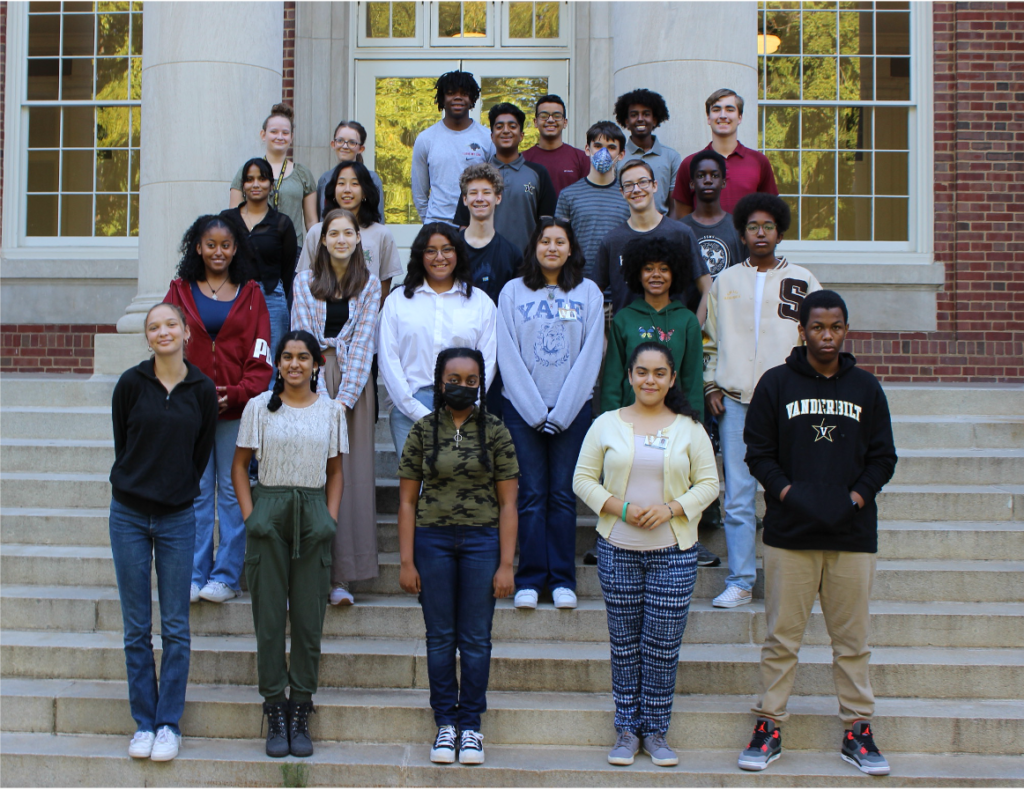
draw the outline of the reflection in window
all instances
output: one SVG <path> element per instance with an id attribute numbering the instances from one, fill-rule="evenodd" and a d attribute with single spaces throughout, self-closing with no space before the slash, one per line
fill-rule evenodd
<path id="1" fill-rule="evenodd" d="M 795 237 L 805 240 L 907 241 L 908 237 L 909 153 L 908 126 L 912 109 L 910 87 L 910 16 L 909 3 L 844 0 L 837 2 L 770 2 L 760 1 L 758 47 L 761 148 L 772 162 L 779 190 L 792 207 Z"/>
<path id="2" fill-rule="evenodd" d="M 537 99 L 548 93 L 548 79 L 544 77 L 483 77 L 481 81 L 481 123 L 488 125 L 488 111 L 493 105 L 504 102 L 512 103 L 524 112 L 526 119 L 524 126 L 524 138 L 519 150 L 524 151 L 536 144 L 539 138 L 539 132 L 533 124 L 535 105 Z"/>
<path id="3" fill-rule="evenodd" d="M 437 6 L 438 12 L 437 16 L 438 22 L 437 36 L 444 39 L 461 38 L 482 38 L 487 36 L 487 2 L 439 2 Z"/>
<path id="4" fill-rule="evenodd" d="M 138 234 L 139 151 L 141 126 L 141 74 L 142 2 L 32 2 L 29 7 L 27 88 L 28 110 L 28 152 L 26 236 L 133 236 Z M 70 105 L 70 101 L 90 103 Z"/>
<path id="5" fill-rule="evenodd" d="M 513 39 L 557 39 L 559 35 L 559 2 L 509 2 L 508 10 L 509 37 Z"/>
<path id="6" fill-rule="evenodd" d="M 414 38 L 416 34 L 416 2 L 367 2 L 366 7 L 366 38 Z"/>

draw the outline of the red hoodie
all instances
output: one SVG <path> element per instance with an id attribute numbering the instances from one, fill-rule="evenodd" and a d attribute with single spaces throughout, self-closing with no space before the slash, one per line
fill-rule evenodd
<path id="1" fill-rule="evenodd" d="M 186 350 L 187 359 L 195 365 L 219 387 L 226 387 L 228 408 L 218 416 L 222 420 L 239 419 L 249 400 L 267 389 L 273 373 L 273 365 L 269 346 L 270 328 L 269 313 L 258 281 L 250 280 L 241 287 L 216 341 L 211 339 L 200 317 L 189 283 L 177 277 L 171 283 L 164 301 L 178 305 L 184 310 L 192 336 Z"/>

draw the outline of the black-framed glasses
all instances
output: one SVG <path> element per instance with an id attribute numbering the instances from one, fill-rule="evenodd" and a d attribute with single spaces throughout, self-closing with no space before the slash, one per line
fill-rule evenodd
<path id="1" fill-rule="evenodd" d="M 556 121 L 560 121 L 564 120 L 565 116 L 564 114 L 559 112 L 551 113 L 546 112 L 538 113 L 537 118 L 542 121 L 546 121 L 552 119 Z"/>
<path id="2" fill-rule="evenodd" d="M 639 188 L 642 191 L 648 191 L 654 182 L 651 178 L 642 178 L 635 182 L 626 181 L 621 184 L 622 191 L 628 193 L 632 192 L 635 188 Z"/>
<path id="3" fill-rule="evenodd" d="M 747 232 L 756 234 L 759 229 L 763 229 L 765 233 L 773 232 L 777 228 L 776 223 L 770 221 L 759 225 L 758 223 L 750 222 L 746 224 L 745 229 Z"/>

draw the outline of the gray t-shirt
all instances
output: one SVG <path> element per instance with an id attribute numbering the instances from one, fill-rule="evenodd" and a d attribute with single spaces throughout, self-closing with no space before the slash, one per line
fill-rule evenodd
<path id="1" fill-rule="evenodd" d="M 253 449 L 259 464 L 259 480 L 262 485 L 320 488 L 326 484 L 326 464 L 328 459 L 349 451 L 346 420 L 340 404 L 323 395 L 310 406 L 299 409 L 282 404 L 276 412 L 272 412 L 266 407 L 273 393 L 265 392 L 250 400 L 243 411 L 236 441 L 236 447 Z"/>
<path id="2" fill-rule="evenodd" d="M 680 221 L 690 227 L 696 236 L 703 260 L 710 274 L 715 278 L 727 268 L 743 261 L 749 256 L 747 249 L 734 226 L 732 214 L 726 213 L 723 219 L 713 225 L 705 225 L 694 219 L 693 214 L 685 215 Z"/>
<path id="3" fill-rule="evenodd" d="M 475 120 L 463 131 L 450 130 L 441 120 L 418 135 L 414 144 L 411 178 L 413 200 L 422 223 L 443 222 L 451 224 L 461 196 L 459 178 L 463 170 L 470 165 L 486 163 L 493 154 L 494 150 L 489 131 Z"/>

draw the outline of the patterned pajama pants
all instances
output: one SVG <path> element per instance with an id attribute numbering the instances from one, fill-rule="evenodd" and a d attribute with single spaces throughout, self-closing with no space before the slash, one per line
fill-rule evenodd
<path id="1" fill-rule="evenodd" d="M 697 547 L 682 551 L 676 546 L 650 551 L 622 550 L 600 537 L 598 543 L 598 573 L 606 606 L 611 648 L 612 683 L 616 710 L 614 724 L 618 733 L 627 730 L 639 736 L 668 732 L 671 716 L 680 645 L 685 628 L 697 570 Z"/>

